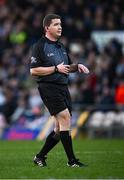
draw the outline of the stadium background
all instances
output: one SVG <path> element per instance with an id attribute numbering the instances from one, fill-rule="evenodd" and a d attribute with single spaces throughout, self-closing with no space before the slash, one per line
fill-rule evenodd
<path id="1" fill-rule="evenodd" d="M 65 0 L 61 1 L 55 0 L 26 0 L 22 1 L 16 0 L 0 0 L 0 139 L 44 139 L 53 127 L 53 118 L 49 119 L 49 114 L 43 105 L 36 88 L 35 82 L 31 77 L 29 72 L 30 52 L 31 46 L 42 36 L 42 20 L 46 13 L 55 13 L 61 15 L 63 20 L 63 35 L 61 39 L 69 52 L 71 58 L 74 63 L 81 62 L 90 69 L 90 75 L 83 75 L 78 73 L 70 74 L 69 79 L 69 89 L 72 97 L 73 107 L 72 130 L 72 136 L 74 137 L 81 134 L 84 137 L 124 137 L 124 52 L 124 18 L 123 5 L 121 0 L 109 0 L 105 1 L 97 0 L 93 1 L 71 0 Z"/>
<path id="2" fill-rule="evenodd" d="M 0 179 L 42 179 L 40 178 L 49 179 L 79 179 L 117 179 L 124 178 L 124 109 L 124 21 L 123 0 L 30 0 L 0 0 Z M 44 140 L 47 135 L 51 130 L 53 126 L 53 118 L 49 118 L 49 114 L 43 105 L 36 88 L 35 82 L 30 75 L 29 70 L 29 65 L 31 53 L 29 48 L 42 36 L 42 19 L 48 13 L 55 13 L 61 15 L 63 19 L 63 35 L 61 39 L 69 52 L 71 58 L 74 63 L 81 62 L 91 70 L 89 75 L 75 73 L 69 75 L 69 87 L 72 98 L 73 106 L 72 131 L 73 143 L 76 155 L 83 162 L 89 165 L 87 168 L 78 168 L 70 169 L 65 164 L 67 160 L 60 142 L 49 154 L 48 161 L 48 167 L 43 169 L 34 166 L 32 159 L 43 143 L 42 139 Z M 34 139 L 40 139 L 38 142 Z"/>

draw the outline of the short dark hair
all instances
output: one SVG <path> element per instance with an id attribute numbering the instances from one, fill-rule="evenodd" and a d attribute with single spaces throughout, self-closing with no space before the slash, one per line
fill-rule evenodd
<path id="1" fill-rule="evenodd" d="M 48 14 L 44 17 L 43 22 L 43 28 L 46 26 L 50 26 L 52 18 L 53 19 L 61 19 L 61 17 L 59 15 L 55 14 Z"/>

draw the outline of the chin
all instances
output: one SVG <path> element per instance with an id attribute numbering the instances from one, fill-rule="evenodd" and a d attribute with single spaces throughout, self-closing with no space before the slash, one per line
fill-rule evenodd
<path id="1" fill-rule="evenodd" d="M 61 35 L 61 33 L 58 33 L 57 36 L 60 37 Z"/>
<path id="2" fill-rule="evenodd" d="M 62 35 L 56 35 L 56 37 L 58 40 L 61 36 Z"/>

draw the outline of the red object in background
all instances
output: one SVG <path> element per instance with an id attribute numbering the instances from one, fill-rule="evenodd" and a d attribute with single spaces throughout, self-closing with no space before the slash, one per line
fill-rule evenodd
<path id="1" fill-rule="evenodd" d="M 115 100 L 116 104 L 120 104 L 124 105 L 124 84 L 120 85 L 119 85 L 116 90 L 115 95 Z"/>
<path id="2" fill-rule="evenodd" d="M 92 73 L 92 74 L 89 75 L 91 76 L 87 76 L 87 80 L 89 83 L 90 88 L 94 91 L 96 87 L 97 82 L 97 78 L 95 74 L 96 73 Z"/>
<path id="3" fill-rule="evenodd" d="M 6 0 L 0 0 L 0 6 L 6 3 Z"/>

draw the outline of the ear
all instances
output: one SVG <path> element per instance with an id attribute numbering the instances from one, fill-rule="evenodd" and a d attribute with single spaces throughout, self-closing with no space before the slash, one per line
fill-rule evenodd
<path id="1" fill-rule="evenodd" d="M 48 26 L 45 26 L 45 31 L 46 31 L 50 28 Z"/>

